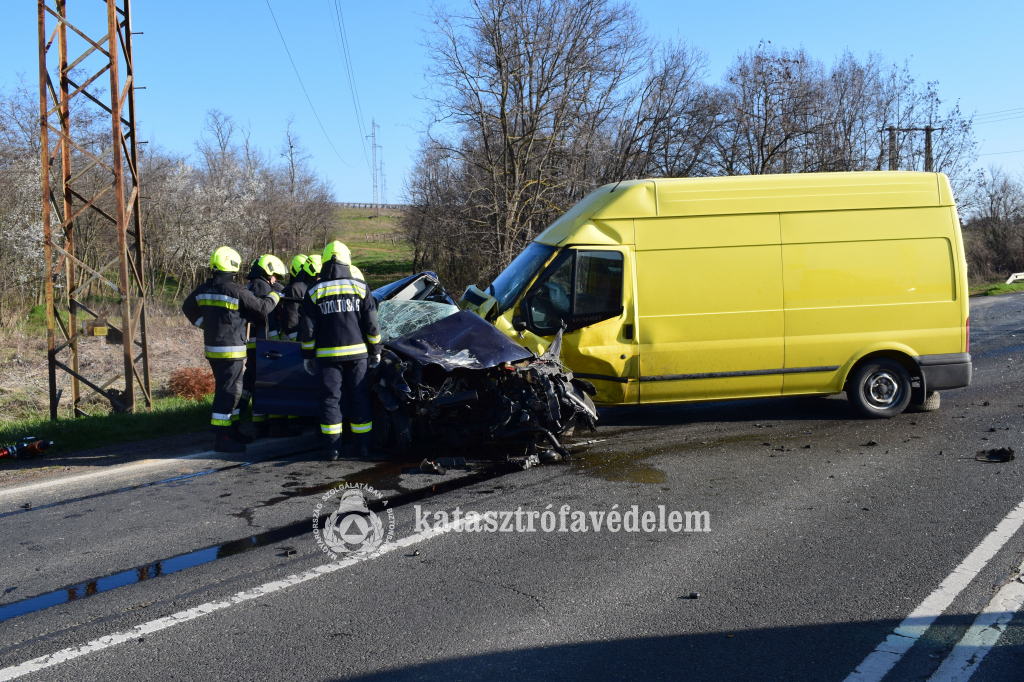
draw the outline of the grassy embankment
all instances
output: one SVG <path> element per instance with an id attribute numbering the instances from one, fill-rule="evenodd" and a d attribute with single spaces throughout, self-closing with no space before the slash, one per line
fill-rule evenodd
<path id="1" fill-rule="evenodd" d="M 970 296 L 990 296 L 1016 292 L 1024 291 L 1024 282 L 1020 282 L 1012 284 L 1007 284 L 1004 282 L 996 282 L 994 283 L 988 283 L 972 286 L 970 289 Z"/>
<path id="2" fill-rule="evenodd" d="M 209 428 L 210 412 L 210 398 L 203 401 L 193 401 L 172 397 L 155 399 L 153 413 L 141 411 L 136 414 L 105 413 L 77 419 L 66 418 L 53 422 L 45 415 L 0 422 L 0 445 L 10 445 L 25 437 L 31 436 L 54 441 L 55 445 L 49 453 L 62 455 L 93 448 L 178 434 L 200 432 Z"/>
<path id="3" fill-rule="evenodd" d="M 412 249 L 408 242 L 398 241 L 393 245 L 390 240 L 382 241 L 367 241 L 366 235 L 398 234 L 401 211 L 381 209 L 379 217 L 372 217 L 372 209 L 337 208 L 335 216 L 335 227 L 333 236 L 348 245 L 353 255 L 353 263 L 360 268 L 371 287 L 375 288 L 412 273 Z"/>

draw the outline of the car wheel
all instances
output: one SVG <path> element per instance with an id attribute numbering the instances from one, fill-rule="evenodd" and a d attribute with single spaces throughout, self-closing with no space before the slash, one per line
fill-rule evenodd
<path id="1" fill-rule="evenodd" d="M 908 371 L 900 363 L 888 358 L 877 358 L 865 362 L 847 383 L 847 397 L 863 416 L 870 418 L 891 418 L 903 412 L 909 403 L 911 396 L 911 379 Z"/>

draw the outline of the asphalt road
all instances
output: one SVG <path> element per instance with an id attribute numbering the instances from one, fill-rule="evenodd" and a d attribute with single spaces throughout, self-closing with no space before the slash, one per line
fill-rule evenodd
<path id="1" fill-rule="evenodd" d="M 1024 552 L 1024 460 L 986 464 L 973 459 L 978 449 L 1021 445 L 1024 423 L 1024 295 L 972 300 L 973 386 L 944 393 L 942 409 L 881 422 L 860 420 L 844 398 L 788 399 L 605 410 L 599 431 L 573 462 L 492 477 L 453 470 L 443 477 L 418 474 L 414 464 L 315 461 L 307 440 L 275 444 L 236 460 L 198 458 L 123 465 L 92 478 L 59 478 L 0 492 L 0 679 L 50 680 L 603 680 L 839 680 L 857 680 L 1024 680 L 1024 615 L 1009 621 L 1024 588 L 1019 579 Z M 377 515 L 394 514 L 396 544 L 382 554 L 336 561 L 319 549 L 310 528 L 314 508 L 330 485 L 342 480 L 373 485 L 391 500 Z M 435 530 L 433 512 L 488 512 L 532 512 L 539 514 L 507 517 L 524 532 L 467 532 L 457 523 Z M 708 511 L 710 532 L 671 532 L 671 512 Z M 609 511 L 628 511 L 637 506 L 639 532 L 609 532 Z M 572 532 L 573 511 L 584 511 L 589 532 Z M 975 621 L 986 608 L 996 629 Z M 593 532 L 593 520 L 602 512 L 602 531 Z M 670 523 L 659 531 L 661 506 Z M 564 504 L 567 532 L 559 531 Z M 643 512 L 653 513 L 644 532 Z"/>

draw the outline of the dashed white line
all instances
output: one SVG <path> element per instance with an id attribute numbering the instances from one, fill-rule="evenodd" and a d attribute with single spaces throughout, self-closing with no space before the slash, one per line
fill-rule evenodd
<path id="1" fill-rule="evenodd" d="M 402 549 L 448 532 L 462 525 L 465 521 L 461 519 L 458 523 L 451 522 L 439 528 L 430 528 L 382 547 L 374 553 L 321 565 L 297 575 L 266 583 L 250 590 L 240 592 L 223 601 L 210 602 L 139 625 L 129 630 L 104 636 L 77 647 L 72 647 L 13 666 L 0 670 L 0 682 L 4 682 L 69 661 L 173 627 L 245 602 L 251 601 L 312 580 L 398 549 Z"/>
<path id="2" fill-rule="evenodd" d="M 1000 588 L 986 607 L 929 680 L 929 682 L 967 682 L 973 675 L 984 658 L 995 645 L 1008 624 L 1024 604 L 1024 563 L 1021 564 L 1014 579 Z"/>
<path id="3" fill-rule="evenodd" d="M 879 682 L 917 641 L 932 624 L 949 606 L 956 597 L 977 575 L 1024 523 L 1024 500 L 1010 512 L 997 526 L 910 615 L 903 620 L 899 627 L 866 658 L 857 669 L 846 678 L 845 682 Z"/>

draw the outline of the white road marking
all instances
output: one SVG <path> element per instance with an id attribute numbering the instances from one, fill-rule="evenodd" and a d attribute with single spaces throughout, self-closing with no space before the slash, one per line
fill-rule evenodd
<path id="1" fill-rule="evenodd" d="M 297 575 L 266 583 L 250 590 L 240 592 L 223 601 L 210 602 L 139 625 L 129 630 L 104 636 L 77 647 L 69 648 L 0 670 L 0 682 L 4 682 L 69 661 L 170 628 L 225 609 L 316 579 L 334 572 L 383 555 L 397 549 L 402 549 L 448 532 L 464 524 L 464 518 L 456 522 L 450 522 L 439 528 L 430 528 L 381 547 L 374 553 L 321 565 Z"/>
<path id="2" fill-rule="evenodd" d="M 977 575 L 1024 523 L 1024 500 L 1019 505 L 1009 512 L 997 526 L 943 581 L 881 644 L 846 678 L 845 682 L 879 682 L 917 641 L 932 624 L 949 606 L 956 597 Z"/>
<path id="3" fill-rule="evenodd" d="M 1022 563 L 1014 579 L 1000 588 L 986 607 L 933 675 L 929 678 L 929 682 L 967 682 L 976 671 L 979 665 L 1001 636 L 1005 628 L 1024 603 L 1024 563 Z"/>
<path id="4" fill-rule="evenodd" d="M 221 457 L 214 451 L 210 450 L 197 453 L 170 458 L 160 459 L 148 459 L 91 473 L 49 480 L 14 488 L 0 489 L 0 497 L 10 496 L 42 489 L 54 487 L 59 487 L 87 480 L 100 478 L 123 473 L 129 473 L 163 464 L 172 464 L 178 461 L 196 459 L 217 459 Z"/>
<path id="5" fill-rule="evenodd" d="M 57 478 L 14 488 L 0 488 L 0 498 L 13 496 L 23 493 L 49 488 L 58 488 L 84 481 L 122 474 L 133 474 L 138 471 L 162 465 L 169 466 L 184 460 L 205 459 L 223 459 L 223 455 L 212 450 L 168 458 L 148 459 L 109 468 L 101 471 L 62 478 Z M 258 448 L 254 446 L 257 455 L 276 452 L 273 448 L 268 447 Z M 274 445 L 279 448 L 283 444 L 291 444 L 301 436 L 294 439 L 279 439 Z"/>

